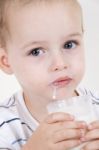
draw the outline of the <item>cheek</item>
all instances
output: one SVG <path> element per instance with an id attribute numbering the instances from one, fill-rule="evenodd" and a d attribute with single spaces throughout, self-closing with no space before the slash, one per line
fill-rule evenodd
<path id="1" fill-rule="evenodd" d="M 78 65 L 77 65 L 75 69 L 76 73 L 76 77 L 79 82 L 81 81 L 84 76 L 85 70 L 85 66 L 84 62 L 82 62 L 80 61 Z"/>
<path id="2" fill-rule="evenodd" d="M 38 74 L 40 75 L 36 75 L 25 77 L 22 82 L 22 80 L 21 79 L 22 85 L 22 87 L 25 89 L 27 89 L 25 90 L 32 94 L 35 95 L 40 95 L 44 94 L 44 93 L 47 89 L 47 79 L 46 78 L 41 75 L 43 74 Z"/>
<path id="3" fill-rule="evenodd" d="M 44 84 L 46 84 L 46 80 L 48 80 L 46 78 L 47 76 L 45 71 L 44 70 L 43 68 L 43 72 L 41 68 L 37 67 L 34 67 L 31 66 L 23 68 L 23 73 L 22 70 L 20 76 L 22 81 L 24 82 L 22 83 L 26 85 L 24 86 L 28 86 L 30 88 L 43 87 Z"/>
<path id="4" fill-rule="evenodd" d="M 85 60 L 83 56 L 77 58 L 72 62 L 73 66 L 74 73 L 78 78 L 82 78 L 84 74 L 85 70 Z"/>

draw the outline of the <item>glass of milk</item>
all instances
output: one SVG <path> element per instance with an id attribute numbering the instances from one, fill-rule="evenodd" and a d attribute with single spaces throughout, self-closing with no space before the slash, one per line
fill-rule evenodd
<path id="1" fill-rule="evenodd" d="M 93 110 L 91 98 L 90 100 L 90 96 L 86 95 L 83 96 L 76 96 L 68 99 L 64 99 L 60 100 L 55 99 L 49 103 L 47 107 L 48 113 L 61 112 L 65 112 L 70 114 L 76 117 L 74 118 L 79 121 L 84 121 L 88 124 L 96 120 L 97 120 L 97 118 Z M 79 146 L 72 149 L 73 150 L 79 150 L 83 147 L 85 143 L 83 144 L 82 144 Z"/>

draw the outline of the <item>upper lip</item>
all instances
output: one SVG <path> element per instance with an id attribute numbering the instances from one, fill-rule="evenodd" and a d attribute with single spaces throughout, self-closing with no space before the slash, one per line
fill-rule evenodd
<path id="1" fill-rule="evenodd" d="M 60 77 L 53 81 L 52 82 L 51 84 L 54 85 L 57 83 L 67 81 L 72 80 L 72 78 L 67 76 L 63 77 Z"/>

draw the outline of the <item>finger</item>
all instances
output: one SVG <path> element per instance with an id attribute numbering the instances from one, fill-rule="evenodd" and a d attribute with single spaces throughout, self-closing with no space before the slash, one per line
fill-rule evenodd
<path id="1" fill-rule="evenodd" d="M 87 133 L 85 137 L 86 142 L 87 141 L 97 139 L 99 139 L 99 129 L 96 129 L 92 130 L 88 132 Z"/>
<path id="2" fill-rule="evenodd" d="M 62 132 L 66 133 L 66 130 L 69 129 L 79 129 L 83 136 L 83 133 L 85 136 L 86 130 L 86 124 L 84 122 L 80 121 L 79 122 L 77 121 L 63 121 L 65 122 L 61 121 L 63 122 L 58 122 L 50 124 L 43 123 L 43 127 L 45 131 L 46 128 L 48 134 L 52 136 L 53 138 L 53 134 L 57 133 L 55 132 L 59 132 L 64 131 Z"/>
<path id="3" fill-rule="evenodd" d="M 63 141 L 58 143 L 58 144 L 55 145 L 55 149 L 60 150 L 64 150 L 73 148 L 81 144 L 81 141 L 79 140 L 66 140 L 68 141 Z"/>
<path id="4" fill-rule="evenodd" d="M 91 141 L 86 144 L 86 146 L 82 147 L 84 148 L 80 150 L 99 150 L 99 140 L 94 140 L 96 141 Z"/>
<path id="5" fill-rule="evenodd" d="M 72 115 L 61 112 L 55 112 L 57 113 L 53 113 L 49 115 L 48 116 L 45 120 L 45 122 L 50 123 L 48 124 L 57 122 L 61 121 L 65 121 L 74 120 L 74 117 Z"/>
<path id="6" fill-rule="evenodd" d="M 81 121 L 65 121 L 63 122 L 64 121 L 55 123 L 57 129 L 60 130 L 64 128 L 67 129 L 65 128 L 70 129 L 87 129 L 87 126 L 85 122 Z"/>
<path id="7" fill-rule="evenodd" d="M 92 122 L 90 125 L 89 123 L 88 129 L 91 130 L 97 128 L 99 128 L 99 121 L 95 121 L 96 122 Z"/>
<path id="8" fill-rule="evenodd" d="M 83 137 L 84 137 L 85 134 L 84 131 L 83 131 L 79 129 L 74 129 L 76 130 L 72 129 L 67 129 L 69 130 L 62 130 L 55 133 L 54 133 L 53 137 L 54 141 L 54 143 L 60 142 L 66 140 L 75 139 L 73 138 L 77 139 L 78 138 L 79 139 Z"/>
<path id="9" fill-rule="evenodd" d="M 61 130 L 64 130 L 65 133 L 66 129 L 83 129 L 85 132 L 86 134 L 87 128 L 87 127 L 85 123 L 80 121 L 81 122 L 73 121 L 65 121 L 63 122 L 59 122 L 51 124 L 49 124 L 51 129 L 52 129 L 52 133 L 55 132 L 57 132 Z"/>

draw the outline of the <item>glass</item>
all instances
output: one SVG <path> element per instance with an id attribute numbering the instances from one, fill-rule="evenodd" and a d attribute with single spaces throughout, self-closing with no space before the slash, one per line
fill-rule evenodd
<path id="1" fill-rule="evenodd" d="M 92 101 L 90 97 L 91 96 L 84 95 L 86 96 L 77 96 L 64 100 L 66 99 L 62 100 L 54 100 L 50 103 L 49 103 L 47 107 L 48 113 L 61 112 L 65 112 L 70 114 L 76 117 L 74 118 L 79 121 L 84 121 L 88 124 L 96 120 L 97 120 L 97 118 L 93 110 Z M 73 150 L 79 150 L 83 147 L 85 143 L 83 144 L 82 144 L 79 146 L 72 149 Z"/>

